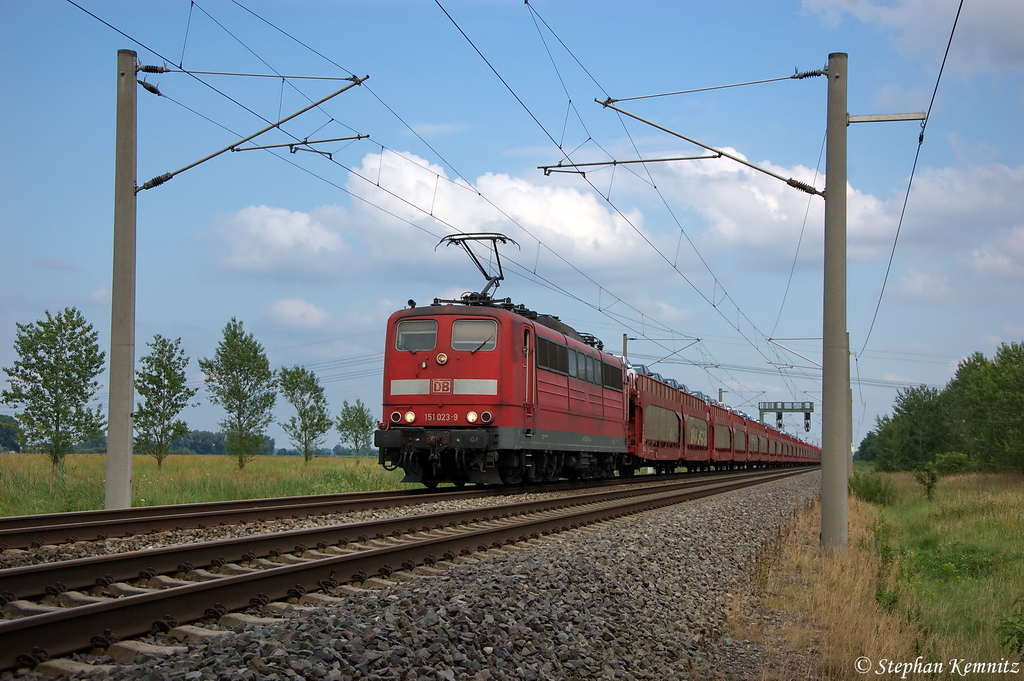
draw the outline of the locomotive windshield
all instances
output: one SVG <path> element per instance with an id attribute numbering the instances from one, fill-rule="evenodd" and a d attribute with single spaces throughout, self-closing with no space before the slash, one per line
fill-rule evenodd
<path id="1" fill-rule="evenodd" d="M 427 351 L 434 349 L 436 345 L 437 335 L 437 321 L 428 319 L 426 320 L 406 320 L 398 323 L 396 333 L 396 349 L 401 350 L 415 352 L 420 350 Z"/>
<path id="2" fill-rule="evenodd" d="M 496 346 L 497 330 L 497 324 L 494 320 L 477 319 L 473 320 L 458 320 L 453 323 L 451 344 L 453 350 L 467 350 L 472 352 L 493 350 Z"/>

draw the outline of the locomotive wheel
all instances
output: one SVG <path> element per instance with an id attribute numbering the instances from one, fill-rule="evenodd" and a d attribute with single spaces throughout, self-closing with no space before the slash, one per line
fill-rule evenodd
<path id="1" fill-rule="evenodd" d="M 510 467 L 506 468 L 501 468 L 499 472 L 503 484 L 508 485 L 516 485 L 521 483 L 522 481 L 521 469 L 517 468 Z"/>

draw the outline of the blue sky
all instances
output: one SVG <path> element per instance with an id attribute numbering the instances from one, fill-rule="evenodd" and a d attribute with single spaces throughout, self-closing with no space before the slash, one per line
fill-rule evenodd
<path id="1" fill-rule="evenodd" d="M 595 334 L 617 353 L 627 333 L 631 358 L 754 414 L 758 401 L 819 401 L 823 202 L 727 159 L 588 167 L 586 174 L 544 173 L 537 166 L 703 155 L 703 150 L 594 102 L 778 78 L 822 68 L 831 52 L 849 53 L 850 114 L 926 111 L 957 11 L 956 0 L 722 2 L 718 3 L 482 0 L 160 2 L 0 0 L 0 229 L 5 257 L 0 289 L 0 367 L 13 364 L 15 326 L 74 305 L 93 323 L 109 351 L 116 52 L 134 48 L 141 62 L 189 70 L 332 77 L 370 76 L 366 82 L 257 140 L 263 145 L 368 134 L 365 139 L 317 145 L 329 155 L 283 149 L 224 154 L 138 196 L 137 350 L 141 356 L 155 333 L 183 340 L 191 381 L 202 382 L 196 359 L 211 357 L 227 319 L 237 317 L 263 343 L 274 366 L 308 365 L 323 378 L 333 412 L 358 397 L 379 412 L 384 324 L 410 298 L 423 302 L 482 288 L 483 280 L 463 253 L 436 245 L 454 231 L 501 231 L 520 245 L 506 249 L 506 279 L 497 293 Z M 945 385 L 962 357 L 1024 339 L 1024 5 L 1014 0 L 966 1 L 926 131 L 885 289 L 880 297 L 922 129 L 917 122 L 856 124 L 849 127 L 849 309 L 856 441 L 886 412 L 901 385 Z M 618 106 L 681 134 L 823 188 L 826 81 L 810 78 L 622 102 Z M 138 183 L 185 166 L 342 87 L 335 81 L 164 73 L 145 76 L 166 96 L 138 93 Z M 184 414 L 192 428 L 214 430 L 223 413 L 206 401 Z M 815 413 L 810 440 L 820 442 L 820 413 Z M 291 408 L 279 399 L 276 420 L 287 420 Z M 282 429 L 272 427 L 277 446 L 289 446 Z M 802 432 L 802 417 L 793 415 L 786 428 Z"/>

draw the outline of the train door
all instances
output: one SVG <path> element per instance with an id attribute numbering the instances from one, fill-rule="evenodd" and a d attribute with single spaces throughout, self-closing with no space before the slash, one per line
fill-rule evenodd
<path id="1" fill-rule="evenodd" d="M 523 347 L 522 347 L 524 367 L 525 387 L 525 412 L 527 420 L 527 427 L 533 427 L 533 418 L 536 401 L 536 354 L 534 350 L 534 341 L 532 329 L 528 327 L 524 327 Z"/>

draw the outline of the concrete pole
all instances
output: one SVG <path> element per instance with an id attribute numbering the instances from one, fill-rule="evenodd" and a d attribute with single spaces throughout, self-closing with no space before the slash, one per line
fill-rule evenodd
<path id="1" fill-rule="evenodd" d="M 109 400 L 108 409 L 108 440 L 106 461 L 105 508 L 130 508 L 132 504 L 132 449 L 134 397 L 136 247 L 136 120 L 137 116 L 136 51 L 119 50 L 117 57 L 117 89 L 115 155 L 114 226 Z"/>
<path id="2" fill-rule="evenodd" d="M 827 552 L 844 551 L 848 543 L 848 514 L 847 481 L 851 408 L 849 404 L 849 358 L 847 332 L 847 88 L 848 55 L 844 53 L 829 54 L 827 116 L 824 251 L 822 443 L 821 545 Z"/>

